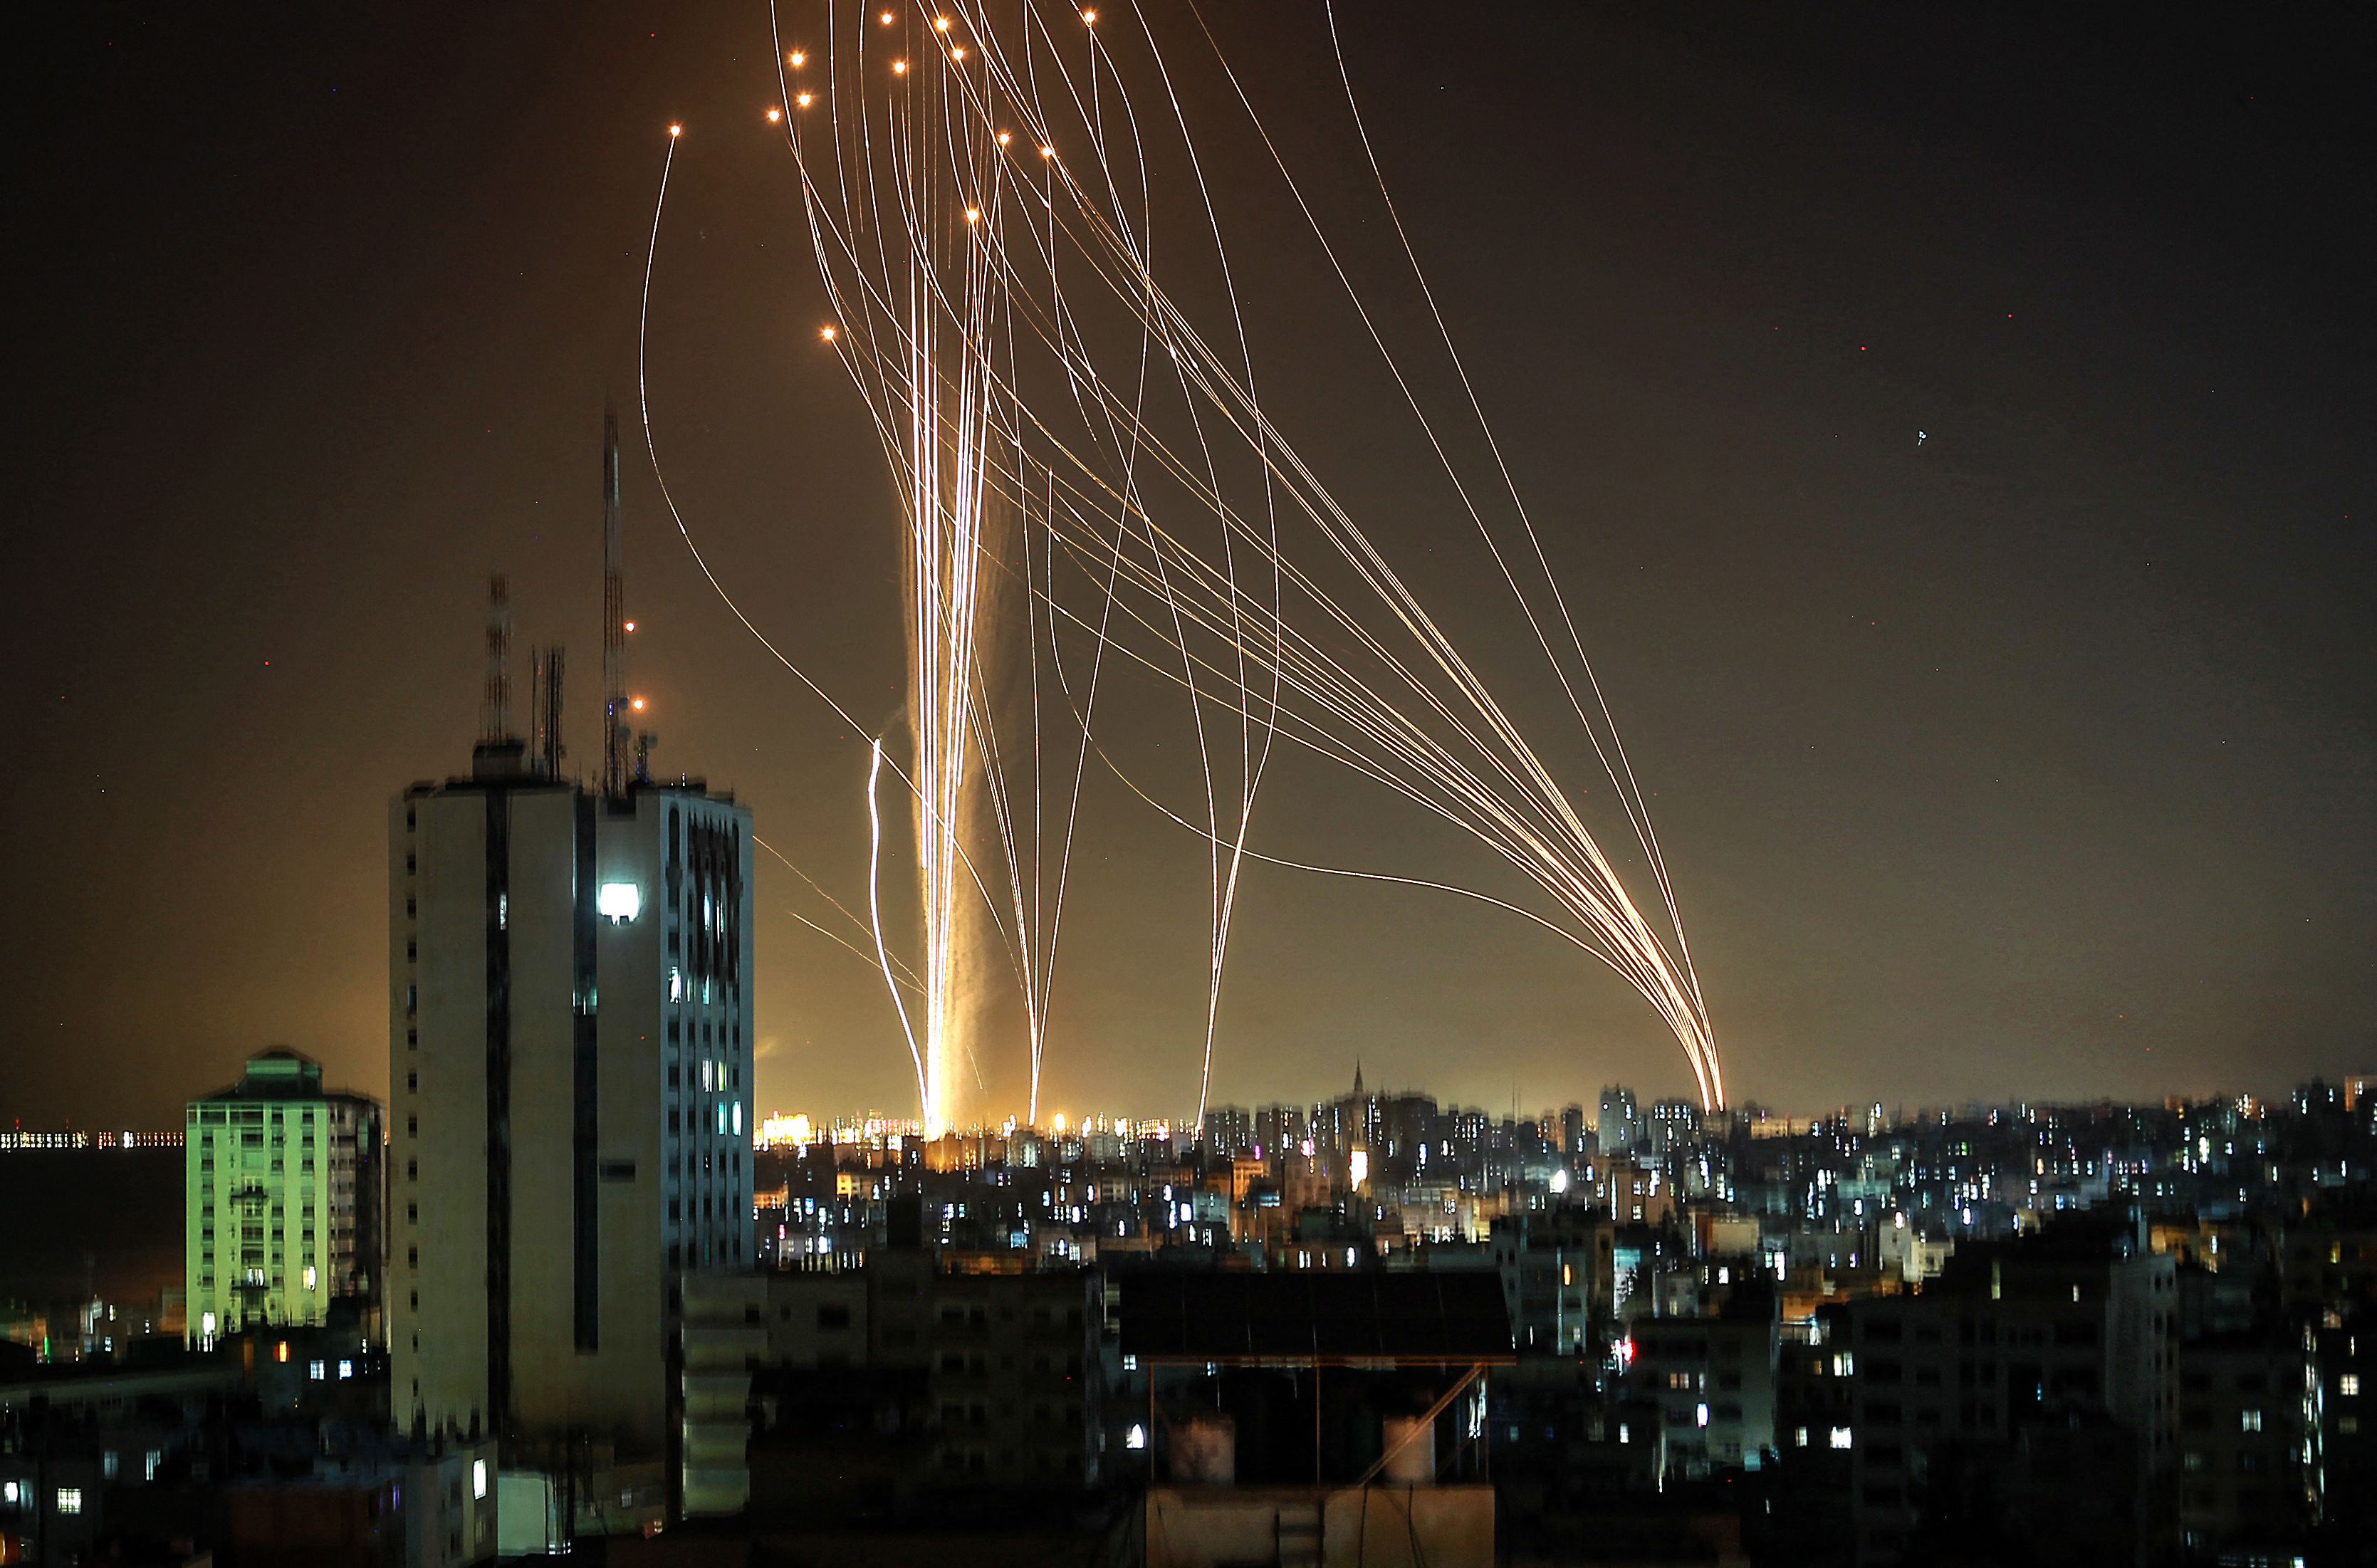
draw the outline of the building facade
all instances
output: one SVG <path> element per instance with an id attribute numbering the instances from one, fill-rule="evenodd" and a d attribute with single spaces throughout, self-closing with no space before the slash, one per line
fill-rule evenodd
<path id="1" fill-rule="evenodd" d="M 283 1047 L 253 1056 L 236 1084 L 187 1105 L 185 1115 L 185 1337 L 199 1346 L 254 1326 L 320 1325 L 335 1298 L 376 1298 L 379 1285 L 382 1108 L 365 1095 L 325 1091 L 319 1063 Z"/>
<path id="2" fill-rule="evenodd" d="M 558 779 L 501 737 L 479 746 L 471 777 L 410 788 L 390 808 L 391 1247 L 392 1406 L 400 1428 L 606 1444 L 620 1460 L 661 1456 L 666 1445 L 669 1291 L 679 1270 L 745 1267 L 754 1261 L 751 1199 L 751 828 L 749 811 L 693 784 L 627 784 L 613 794 Z"/>

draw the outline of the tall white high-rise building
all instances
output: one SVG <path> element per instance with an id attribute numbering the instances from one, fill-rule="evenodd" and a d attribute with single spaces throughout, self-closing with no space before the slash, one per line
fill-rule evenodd
<path id="1" fill-rule="evenodd" d="M 188 1338 L 198 1345 L 250 1327 L 319 1325 L 334 1297 L 371 1298 L 378 1278 L 382 1137 L 380 1105 L 364 1095 L 324 1091 L 320 1064 L 288 1047 L 273 1047 L 250 1058 L 237 1084 L 187 1104 L 185 1131 L 185 1282 Z"/>
<path id="2" fill-rule="evenodd" d="M 481 746 L 472 776 L 411 788 L 391 807 L 391 1299 L 393 1402 L 399 1425 L 547 1440 L 579 1434 L 657 1455 L 665 1428 L 668 1294 L 681 1270 L 749 1266 L 754 1260 L 751 1200 L 751 820 L 747 809 L 692 784 L 632 784 L 616 796 L 530 769 L 517 746 Z"/>
<path id="3" fill-rule="evenodd" d="M 509 733 L 506 592 L 495 583 L 484 722 L 469 776 L 413 785 L 390 805 L 390 1237 L 388 1285 L 393 1416 L 400 1428 L 496 1437 L 529 1463 L 662 1475 L 668 1450 L 671 1296 L 682 1271 L 747 1268 L 755 1262 L 752 1206 L 752 843 L 750 812 L 694 779 L 663 784 L 646 775 L 643 737 L 630 768 L 625 689 L 615 428 L 605 432 L 604 732 L 599 777 L 574 782 L 560 772 L 560 651 L 539 654 L 533 748 Z M 624 1482 L 580 1489 L 580 1503 L 631 1492 L 644 1519 L 666 1500 Z"/>

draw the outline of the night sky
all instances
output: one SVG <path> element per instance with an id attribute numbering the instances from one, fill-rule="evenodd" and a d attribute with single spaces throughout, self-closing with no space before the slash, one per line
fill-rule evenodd
<path id="1" fill-rule="evenodd" d="M 2358 7 L 2174 7 L 2075 17 L 1967 7 L 1347 4 L 1340 19 L 1388 178 L 1548 547 L 1656 813 L 1736 1098 L 1786 1108 L 2254 1090 L 2375 1066 L 2372 367 L 2371 35 Z M 632 409 L 642 253 L 669 120 L 686 122 L 653 289 L 651 396 L 667 475 L 702 546 L 766 632 L 870 724 L 901 704 L 897 511 L 858 400 L 815 335 L 825 312 L 788 159 L 758 119 L 776 96 L 762 6 L 69 6 L 14 30 L 12 619 L 15 895 L 6 901 L 0 1122 L 159 1126 L 270 1041 L 318 1054 L 340 1082 L 385 1092 L 387 800 L 408 783 L 460 770 L 474 735 L 484 576 L 510 571 L 517 640 L 569 644 L 577 762 L 597 750 L 600 422 L 606 392 Z M 1458 899 L 1256 868 L 1248 873 L 1214 1062 L 1217 1102 L 1314 1097 L 1365 1076 L 1503 1110 L 1690 1083 L 1664 1026 L 1612 976 L 1519 921 Z M 1424 468 L 1380 372 L 1179 7 L 1154 8 L 1217 186 L 1273 414 L 1583 783 L 1575 739 Z M 663 768 L 735 789 L 768 840 L 846 903 L 864 899 L 866 749 L 731 619 L 669 526 L 636 444 L 627 457 L 629 604 Z M 1093 777 L 1048 1057 L 1049 1107 L 1150 1115 L 1193 1106 L 1204 1002 L 1203 856 L 1197 843 Z M 759 1107 L 908 1112 L 914 1083 L 879 976 L 783 913 L 834 918 L 815 892 L 760 859 Z M 1448 393 L 1344 119 L 1317 5 L 1205 0 L 1222 46 L 1435 398 Z M 1298 758 L 1265 786 L 1258 849 L 1511 890 L 1476 852 L 1380 792 Z M 1186 714 L 1152 682 L 1116 698 L 1144 738 Z"/>

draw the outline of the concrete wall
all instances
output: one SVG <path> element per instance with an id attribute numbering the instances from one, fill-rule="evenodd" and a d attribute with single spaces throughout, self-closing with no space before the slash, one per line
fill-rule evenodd
<path id="1" fill-rule="evenodd" d="M 1495 1502 L 1488 1486 L 1400 1488 L 1375 1486 L 1365 1489 L 1153 1489 L 1145 1496 L 1147 1568 L 1250 1568 L 1295 1560 L 1297 1548 L 1319 1550 L 1305 1558 L 1331 1568 L 1488 1568 L 1495 1561 Z"/>
<path id="2" fill-rule="evenodd" d="M 484 796 L 468 792 L 398 800 L 392 804 L 389 934 L 391 1110 L 388 1297 L 394 1422 L 407 1430 L 419 1414 L 432 1431 L 488 1425 L 486 1114 L 485 805 Z"/>

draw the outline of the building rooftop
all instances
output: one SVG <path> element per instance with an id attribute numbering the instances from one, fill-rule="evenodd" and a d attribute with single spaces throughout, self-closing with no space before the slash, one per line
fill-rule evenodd
<path id="1" fill-rule="evenodd" d="M 1499 1275 L 1481 1273 L 1320 1273 L 1195 1274 L 1150 1271 L 1120 1278 L 1121 1349 L 1144 1359 L 1212 1362 L 1353 1361 L 1469 1362 L 1510 1359 L 1514 1342 Z"/>

